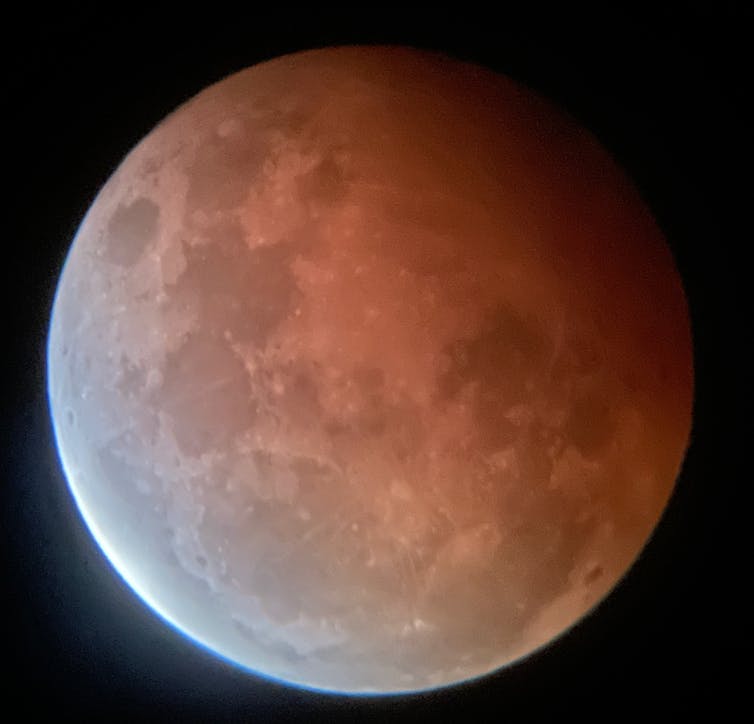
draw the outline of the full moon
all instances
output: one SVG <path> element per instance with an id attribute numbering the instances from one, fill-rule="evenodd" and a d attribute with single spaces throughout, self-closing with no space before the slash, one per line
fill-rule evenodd
<path id="1" fill-rule="evenodd" d="M 58 449 L 72 495 L 92 535 L 116 570 L 155 613 L 196 643 L 250 672 L 301 687 L 343 693 L 399 693 L 439 688 L 481 676 L 523 659 L 573 626 L 607 596 L 640 554 L 669 501 L 689 439 L 693 390 L 691 331 L 685 294 L 671 253 L 645 202 L 607 151 L 566 113 L 503 75 L 443 55 L 401 47 L 343 47 L 296 53 L 256 65 L 204 89 L 161 122 L 125 158 L 98 194 L 75 235 L 57 287 L 48 337 L 48 393 Z"/>

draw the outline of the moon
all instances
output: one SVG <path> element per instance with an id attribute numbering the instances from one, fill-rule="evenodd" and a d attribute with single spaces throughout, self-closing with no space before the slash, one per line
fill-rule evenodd
<path id="1" fill-rule="evenodd" d="M 664 237 L 635 187 L 599 142 L 563 111 L 503 75 L 439 54 L 407 48 L 366 46 L 320 49 L 288 55 L 248 68 L 206 88 L 167 117 L 130 151 L 96 197 L 75 236 L 57 286 L 48 339 L 48 395 L 58 449 L 72 495 L 94 538 L 114 567 L 154 612 L 199 645 L 248 671 L 299 687 L 342 693 L 409 693 L 457 684 L 513 664 L 548 644 L 596 608 L 631 567 L 657 525 L 672 492 L 689 440 L 693 396 L 691 331 L 683 285 Z"/>

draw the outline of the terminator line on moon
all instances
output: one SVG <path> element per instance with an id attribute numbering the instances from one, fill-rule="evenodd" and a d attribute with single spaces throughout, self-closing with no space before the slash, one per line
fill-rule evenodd
<path id="1" fill-rule="evenodd" d="M 693 382 L 689 320 L 681 282 L 661 233 L 632 185 L 594 138 L 551 104 L 492 71 L 434 54 L 404 48 L 356 47 L 300 52 L 251 67 L 207 88 L 171 114 L 129 153 L 92 204 L 71 247 L 56 293 L 48 341 L 49 397 L 59 450 L 72 493 L 94 537 L 118 572 L 155 611 L 191 638 L 246 669 L 301 686 L 337 692 L 401 692 L 440 687 L 489 673 L 534 651 L 577 622 L 615 586 L 644 546 L 669 499 L 689 437 Z"/>

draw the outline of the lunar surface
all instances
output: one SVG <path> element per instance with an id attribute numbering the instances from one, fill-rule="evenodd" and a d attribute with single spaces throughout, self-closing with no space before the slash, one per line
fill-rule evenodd
<path id="1" fill-rule="evenodd" d="M 154 611 L 200 645 L 250 671 L 300 686 L 336 692 L 404 692 L 440 687 L 483 675 L 531 654 L 578 621 L 608 594 L 642 550 L 665 508 L 680 468 L 690 432 L 693 382 L 689 318 L 680 278 L 661 233 L 630 181 L 593 137 L 550 103 L 491 71 L 434 54 L 399 48 L 360 47 L 317 50 L 278 58 L 230 76 L 187 101 L 130 151 L 96 198 L 76 234 L 58 284 L 48 339 L 48 388 L 58 447 L 70 488 L 87 525 L 114 567 Z"/>

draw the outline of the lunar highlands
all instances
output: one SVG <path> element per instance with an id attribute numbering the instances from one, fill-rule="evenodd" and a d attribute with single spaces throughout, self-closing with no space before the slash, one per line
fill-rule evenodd
<path id="1" fill-rule="evenodd" d="M 489 673 L 534 652 L 577 622 L 607 595 L 634 562 L 657 524 L 673 489 L 689 437 L 693 384 L 690 327 L 681 281 L 661 232 L 632 184 L 594 137 L 550 103 L 493 71 L 431 53 L 391 46 L 312 50 L 261 63 L 207 88 L 167 117 L 129 153 L 99 193 L 76 234 L 57 288 L 48 340 L 48 392 L 59 451 L 73 496 L 91 532 L 114 567 L 153 610 L 193 640 L 244 668 L 291 684 L 335 692 L 405 692 L 440 687 Z"/>

